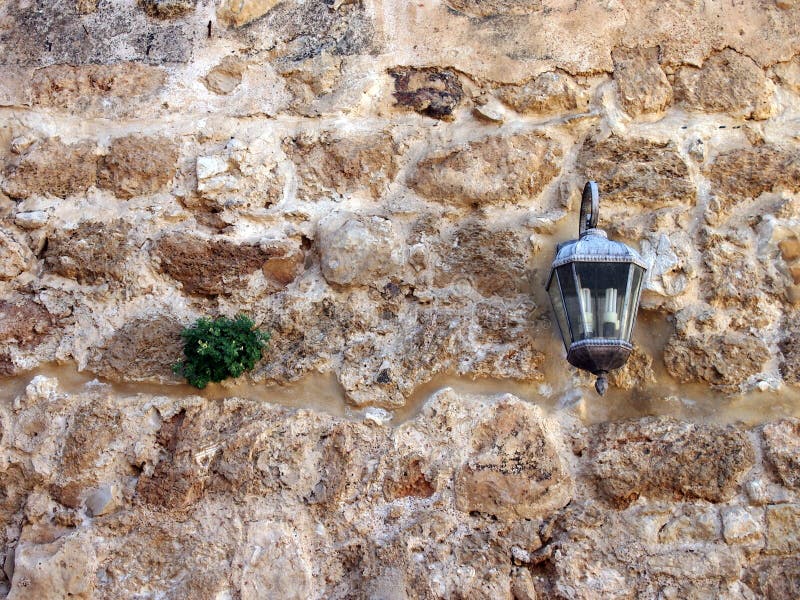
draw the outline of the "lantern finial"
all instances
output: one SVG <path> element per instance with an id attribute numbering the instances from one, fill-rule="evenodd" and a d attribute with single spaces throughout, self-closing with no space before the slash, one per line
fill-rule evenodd
<path id="1" fill-rule="evenodd" d="M 602 371 L 597 374 L 597 379 L 595 383 L 595 388 L 600 396 L 604 396 L 608 388 L 607 372 Z"/>
<path id="2" fill-rule="evenodd" d="M 585 185 L 582 193 L 582 197 L 579 220 L 579 235 L 583 236 L 587 229 L 593 229 L 597 226 L 599 215 L 599 190 L 596 181 L 588 181 Z"/>

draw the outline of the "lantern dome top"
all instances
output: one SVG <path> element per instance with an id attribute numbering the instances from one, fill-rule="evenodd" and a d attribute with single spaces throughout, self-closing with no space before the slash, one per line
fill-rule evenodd
<path id="1" fill-rule="evenodd" d="M 552 265 L 553 269 L 565 264 L 575 262 L 633 263 L 647 270 L 647 265 L 637 251 L 620 242 L 609 240 L 605 232 L 595 228 L 591 228 L 584 231 L 579 239 L 560 243 L 557 248 L 556 256 Z"/>

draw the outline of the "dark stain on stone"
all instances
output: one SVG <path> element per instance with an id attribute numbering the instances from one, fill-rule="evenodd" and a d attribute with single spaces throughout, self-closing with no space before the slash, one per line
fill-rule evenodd
<path id="1" fill-rule="evenodd" d="M 450 70 L 424 69 L 401 67 L 388 71 L 395 81 L 395 91 L 393 95 L 397 101 L 397 105 L 410 108 L 415 111 L 430 117 L 443 120 L 452 120 L 452 113 L 462 100 L 464 95 L 463 88 L 457 74 Z"/>

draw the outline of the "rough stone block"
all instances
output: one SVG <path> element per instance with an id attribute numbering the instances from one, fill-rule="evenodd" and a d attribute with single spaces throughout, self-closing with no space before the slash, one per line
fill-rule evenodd
<path id="1" fill-rule="evenodd" d="M 733 495 L 745 474 L 754 464 L 754 451 L 746 436 L 736 429 L 690 423 L 664 417 L 600 424 L 593 429 L 593 439 L 589 454 L 589 463 L 600 492 L 615 506 L 626 507 L 640 496 L 656 498 L 697 498 L 715 502 L 725 501 Z"/>
<path id="2" fill-rule="evenodd" d="M 174 141 L 163 137 L 151 137 L 130 136 L 116 139 L 112 142 L 107 155 L 101 157 L 98 168 L 98 186 L 112 191 L 116 196 L 126 199 L 136 196 L 156 193 L 164 190 L 176 174 L 178 155 L 178 148 Z"/>
<path id="3" fill-rule="evenodd" d="M 614 78 L 617 88 L 617 96 L 624 110 L 634 117 L 663 111 L 671 104 L 673 97 L 672 87 L 658 61 L 658 47 L 650 48 L 616 48 L 612 54 L 614 62 Z"/>
<path id="4" fill-rule="evenodd" d="M 95 149 L 94 145 L 88 142 L 69 145 L 62 143 L 59 138 L 51 138 L 31 146 L 27 152 L 7 165 L 1 190 L 12 198 L 23 199 L 35 195 L 50 195 L 63 198 L 85 192 L 95 184 L 97 175 Z"/>
<path id="5" fill-rule="evenodd" d="M 783 554 L 796 553 L 800 551 L 800 505 L 796 504 L 782 504 L 766 506 L 767 542 L 765 551 L 770 554 Z"/>

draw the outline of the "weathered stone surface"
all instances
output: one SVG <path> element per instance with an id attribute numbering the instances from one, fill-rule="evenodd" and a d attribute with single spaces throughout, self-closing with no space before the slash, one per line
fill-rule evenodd
<path id="1" fill-rule="evenodd" d="M 715 202 L 710 209 L 725 213 L 737 204 L 746 200 L 756 198 L 764 192 L 783 190 L 794 192 L 800 190 L 800 158 L 795 150 L 767 144 L 750 148 L 737 149 L 720 154 L 709 164 L 704 173 L 711 181 L 711 189 Z"/>
<path id="2" fill-rule="evenodd" d="M 583 110 L 588 109 L 588 98 L 585 92 L 568 74 L 558 71 L 553 71 L 540 74 L 523 84 L 501 86 L 496 92 L 499 98 L 518 112 L 525 114 L 550 114 Z"/>
<path id="3" fill-rule="evenodd" d="M 691 332 L 688 328 L 694 326 L 687 324 L 686 328 L 681 327 L 669 340 L 664 350 L 664 363 L 670 375 L 683 382 L 701 381 L 724 392 L 738 392 L 750 377 L 761 372 L 770 357 L 770 351 L 763 339 L 749 332 L 727 331 L 709 331 Z"/>
<path id="4" fill-rule="evenodd" d="M 763 527 L 760 522 L 763 515 L 760 511 L 748 510 L 742 507 L 736 506 L 722 509 L 721 513 L 723 537 L 728 544 L 744 544 L 754 546 L 763 546 L 764 542 L 764 534 Z"/>
<path id="5" fill-rule="evenodd" d="M 796 504 L 782 504 L 766 506 L 766 523 L 767 527 L 766 552 L 770 554 L 786 554 L 800 552 L 800 505 Z"/>
<path id="6" fill-rule="evenodd" d="M 617 94 L 620 104 L 627 113 L 634 117 L 663 111 L 671 104 L 673 97 L 672 88 L 658 61 L 658 47 L 650 48 L 616 48 L 612 54 L 614 62 L 614 78 L 617 88 Z"/>
<path id="7" fill-rule="evenodd" d="M 277 4 L 279 0 L 224 0 L 221 4 L 217 11 L 217 17 L 224 22 L 237 27 L 243 26 L 263 16 L 273 8 Z"/>
<path id="8" fill-rule="evenodd" d="M 246 284 L 248 277 L 260 270 L 267 277 L 266 290 L 274 291 L 286 286 L 302 271 L 303 253 L 298 244 L 288 240 L 267 240 L 261 243 L 237 243 L 224 238 L 206 238 L 186 233 L 176 233 L 162 236 L 154 245 L 153 253 L 160 260 L 160 270 L 182 283 L 184 292 L 192 294 L 211 295 L 225 294 Z"/>
<path id="9" fill-rule="evenodd" d="M 742 478 L 754 463 L 754 451 L 746 436 L 734 429 L 708 425 L 698 425 L 669 418 L 659 417 L 602 424 L 594 428 L 589 460 L 599 491 L 615 506 L 627 506 L 641 496 L 660 498 L 683 497 L 704 499 L 713 502 L 723 502 L 733 495 Z"/>
<path id="10" fill-rule="evenodd" d="M 610 372 L 608 378 L 610 385 L 624 390 L 639 389 L 643 389 L 657 381 L 653 369 L 653 358 L 636 345 L 625 365 L 621 368 Z"/>
<path id="11" fill-rule="evenodd" d="M 364 217 L 336 213 L 320 221 L 318 228 L 317 237 L 323 276 L 328 282 L 343 285 L 371 285 L 381 288 L 387 283 L 387 279 L 397 279 L 405 262 L 404 247 L 390 220 L 380 216 Z"/>
<path id="12" fill-rule="evenodd" d="M 433 200 L 457 205 L 478 206 L 486 204 L 505 203 L 524 204 L 534 200 L 558 173 L 562 150 L 557 142 L 539 133 L 528 133 L 502 137 L 491 137 L 470 142 L 455 148 L 432 153 L 421 161 L 407 183 L 416 193 Z"/>
<path id="13" fill-rule="evenodd" d="M 473 453 L 456 475 L 455 483 L 456 505 L 460 510 L 487 513 L 504 519 L 543 518 L 567 504 L 571 498 L 573 484 L 568 466 L 560 456 L 557 439 L 558 431 L 554 424 L 546 420 L 538 407 L 527 405 L 517 400 L 497 403 L 490 419 L 484 422 L 475 430 L 472 440 Z"/>
<path id="14" fill-rule="evenodd" d="M 32 258 L 30 250 L 25 246 L 19 243 L 10 232 L 4 229 L 0 229 L 0 279 L 5 281 L 13 279 L 26 269 L 31 258 Z"/>
<path id="15" fill-rule="evenodd" d="M 800 596 L 800 564 L 794 556 L 789 558 L 769 558 L 753 564 L 748 570 L 744 578 L 747 585 L 759 597 L 769 600 L 781 600 L 787 598 L 794 598 Z"/>
<path id="16" fill-rule="evenodd" d="M 163 137 L 149 137 L 129 136 L 115 139 L 111 144 L 108 153 L 100 159 L 97 178 L 98 186 L 112 191 L 116 196 L 126 199 L 136 196 L 156 193 L 164 190 L 174 177 L 176 172 L 178 156 L 178 146 L 172 141 Z"/>
<path id="17" fill-rule="evenodd" d="M 65 198 L 70 195 L 83 193 L 96 183 L 96 159 L 94 145 L 89 142 L 67 145 L 58 138 L 51 138 L 35 144 L 25 153 L 6 167 L 2 186 L 3 192 L 13 198 L 26 198 L 33 195 L 49 195 Z"/>
<path id="18" fill-rule="evenodd" d="M 529 250 L 525 240 L 515 231 L 507 229 L 494 230 L 477 221 L 467 221 L 453 232 L 452 236 L 446 239 L 439 249 L 442 260 L 436 266 L 434 284 L 438 287 L 452 286 L 465 279 L 480 293 L 485 296 L 500 296 L 507 297 L 526 292 L 531 288 L 526 276 L 526 260 Z"/>
<path id="19" fill-rule="evenodd" d="M 453 112 L 460 104 L 464 96 L 464 92 L 458 76 L 455 72 L 448 70 L 405 68 L 397 68 L 389 71 L 389 75 L 394 79 L 395 89 L 393 94 L 398 106 L 407 108 L 436 119 L 449 120 L 454 119 Z"/>
<path id="20" fill-rule="evenodd" d="M 231 56 L 227 56 L 217 65 L 211 69 L 205 77 L 204 82 L 207 88 L 215 93 L 222 95 L 230 94 L 242 82 L 242 76 L 246 68 L 242 60 Z"/>
<path id="21" fill-rule="evenodd" d="M 299 197 L 307 199 L 317 199 L 322 197 L 358 193 L 366 194 L 374 198 L 379 197 L 395 177 L 398 170 L 398 156 L 400 148 L 390 133 L 382 132 L 354 137 L 345 136 L 331 132 L 324 132 L 318 137 L 302 135 L 286 141 L 283 148 L 295 164 L 300 182 Z"/>
<path id="22" fill-rule="evenodd" d="M 49 332 L 53 324 L 53 319 L 47 310 L 42 306 L 29 298 L 16 298 L 18 299 L 0 301 L 0 343 L 14 343 L 24 347 L 34 346 Z"/>
<path id="23" fill-rule="evenodd" d="M 30 84 L 31 101 L 36 106 L 90 115 L 101 114 L 126 114 L 155 95 L 166 81 L 166 72 L 159 67 L 130 62 L 123 62 L 109 65 L 94 64 L 77 66 L 69 65 L 54 65 L 38 69 L 34 72 Z"/>
<path id="24" fill-rule="evenodd" d="M 785 381 L 795 385 L 800 383 L 800 320 L 790 320 L 785 323 L 784 327 L 786 334 L 780 342 L 779 346 L 781 353 L 780 371 Z"/>
<path id="25" fill-rule="evenodd" d="M 268 206 L 279 200 L 282 194 L 283 181 L 277 172 L 276 151 L 267 140 L 260 138 L 248 143 L 237 138 L 231 138 L 220 153 L 198 157 L 196 161 L 197 192 L 212 209 L 256 209 Z"/>
<path id="26" fill-rule="evenodd" d="M 646 210 L 679 205 L 693 204 L 696 196 L 696 189 L 690 177 L 687 165 L 681 157 L 674 142 L 658 143 L 645 140 L 613 136 L 603 140 L 592 138 L 586 141 L 578 156 L 578 169 L 586 178 L 597 181 L 601 191 L 603 204 L 622 205 L 628 210 L 634 207 L 640 207 Z"/>
<path id="27" fill-rule="evenodd" d="M 737 52 L 730 47 L 713 54 L 703 63 L 702 68 L 688 67 L 681 68 L 676 74 L 674 84 L 676 101 L 695 111 L 726 112 L 738 117 L 761 119 L 768 118 L 772 113 L 772 89 L 763 71 L 752 59 Z"/>
<path id="28" fill-rule="evenodd" d="M 11 582 L 12 586 L 8 598 L 12 600 L 21 600 L 32 597 L 43 598 L 73 598 L 81 600 L 90 600 L 93 596 L 96 570 L 99 562 L 93 547 L 84 534 L 80 532 L 39 543 L 32 541 L 20 541 L 14 553 L 14 576 Z"/>
<path id="29" fill-rule="evenodd" d="M 182 357 L 182 345 L 180 335 L 182 324 L 170 317 L 134 319 L 115 332 L 98 358 L 89 365 L 90 369 L 108 378 L 126 381 L 135 381 L 155 379 L 164 380 L 172 379 L 171 366 Z"/>
<path id="30" fill-rule="evenodd" d="M 80 283 L 92 285 L 101 283 L 124 282 L 126 273 L 126 265 L 133 250 L 128 240 L 131 224 L 122 220 L 116 220 L 109 223 L 86 221 L 79 224 L 74 230 L 56 230 L 47 237 L 47 247 L 43 255 L 45 267 L 48 272 L 76 280 Z"/>
<path id="31" fill-rule="evenodd" d="M 776 471 L 783 484 L 789 487 L 800 489 L 800 419 L 785 419 L 766 424 L 762 431 L 764 442 L 765 455 Z"/>
<path id="32" fill-rule="evenodd" d="M 198 0 L 138 0 L 139 4 L 142 8 L 149 16 L 161 19 L 170 19 L 182 16 L 192 11 L 196 6 Z"/>

